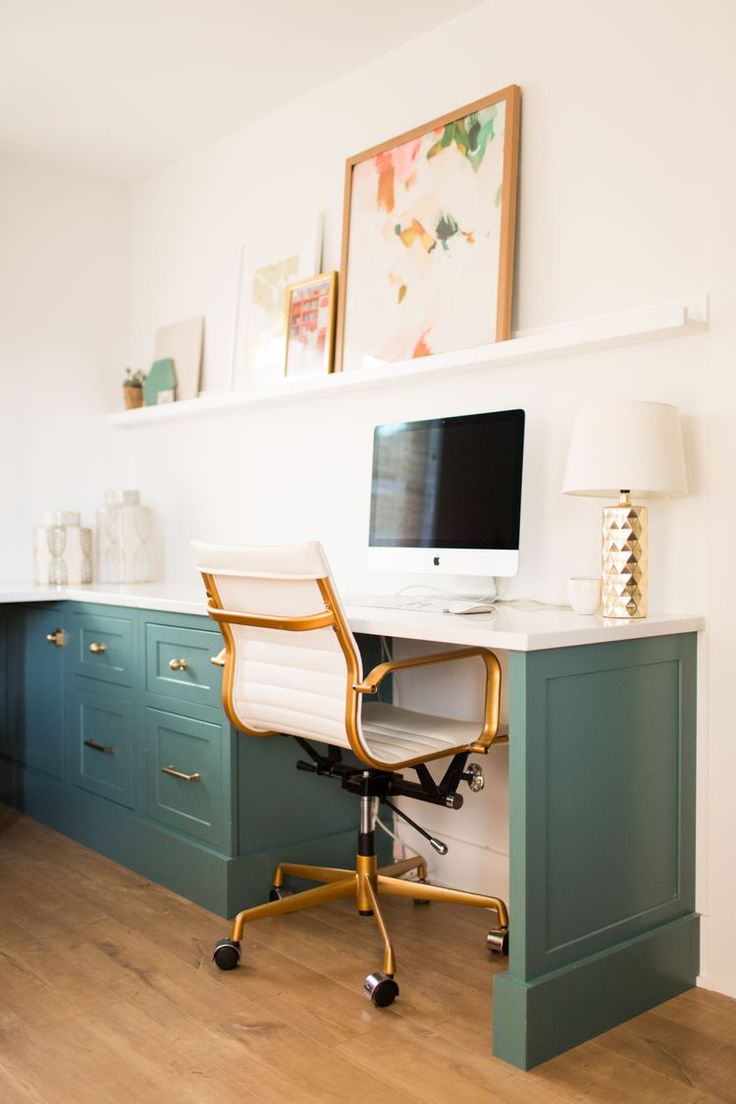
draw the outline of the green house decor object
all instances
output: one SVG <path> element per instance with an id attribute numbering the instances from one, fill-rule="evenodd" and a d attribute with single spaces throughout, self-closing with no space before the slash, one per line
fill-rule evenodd
<path id="1" fill-rule="evenodd" d="M 143 385 L 144 399 L 146 406 L 161 404 L 175 401 L 176 395 L 176 376 L 173 358 L 164 358 L 154 362 Z"/>

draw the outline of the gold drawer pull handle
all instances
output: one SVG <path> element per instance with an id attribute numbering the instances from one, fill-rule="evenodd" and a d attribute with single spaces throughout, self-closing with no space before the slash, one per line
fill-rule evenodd
<path id="1" fill-rule="evenodd" d="M 225 667 L 225 659 L 226 651 L 224 648 L 218 655 L 211 657 L 210 661 L 212 665 L 219 667 Z"/>
<path id="2" fill-rule="evenodd" d="M 196 782 L 200 781 L 200 773 L 187 774 L 178 770 L 172 765 L 169 765 L 161 768 L 162 773 L 178 778 L 187 782 Z"/>
<path id="3" fill-rule="evenodd" d="M 61 648 L 65 646 L 66 640 L 65 634 L 63 630 L 59 628 L 52 633 L 46 634 L 46 641 L 58 648 Z"/>
<path id="4" fill-rule="evenodd" d="M 105 653 L 107 649 L 106 644 L 101 642 L 94 642 L 89 644 L 89 652 L 96 655 Z"/>
<path id="5" fill-rule="evenodd" d="M 169 661 L 168 667 L 173 671 L 185 670 L 188 666 L 188 661 L 184 658 L 174 658 Z"/>
<path id="6" fill-rule="evenodd" d="M 115 752 L 115 748 L 111 745 L 105 746 L 92 739 L 84 740 L 84 746 L 91 748 L 93 750 L 101 752 L 107 755 L 113 755 Z"/>

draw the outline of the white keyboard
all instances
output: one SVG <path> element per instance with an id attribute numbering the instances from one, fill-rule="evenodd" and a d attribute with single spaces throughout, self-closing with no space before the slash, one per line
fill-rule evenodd
<path id="1" fill-rule="evenodd" d="M 343 600 L 345 605 L 358 605 L 374 608 L 397 609 L 435 613 L 444 612 L 452 599 L 448 597 L 421 595 L 391 595 L 369 594 L 353 594 L 344 596 Z"/>

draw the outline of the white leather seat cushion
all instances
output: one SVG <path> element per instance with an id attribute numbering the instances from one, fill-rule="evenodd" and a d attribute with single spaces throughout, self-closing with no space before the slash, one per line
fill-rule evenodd
<path id="1" fill-rule="evenodd" d="M 448 751 L 473 743 L 481 736 L 482 724 L 420 713 L 382 702 L 363 702 L 362 729 L 364 742 L 375 759 L 388 764 Z"/>

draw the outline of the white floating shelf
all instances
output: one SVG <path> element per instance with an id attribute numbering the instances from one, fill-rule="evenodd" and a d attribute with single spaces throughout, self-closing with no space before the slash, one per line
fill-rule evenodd
<path id="1" fill-rule="evenodd" d="M 424 379 L 511 364 L 608 349 L 655 340 L 661 340 L 703 331 L 708 326 L 708 300 L 706 294 L 692 298 L 626 310 L 548 327 L 542 330 L 522 333 L 505 342 L 399 362 L 378 364 L 348 372 L 290 380 L 285 378 L 259 389 L 205 394 L 195 399 L 119 412 L 108 416 L 110 425 L 128 428 L 235 407 L 330 395 L 418 378 Z"/>

